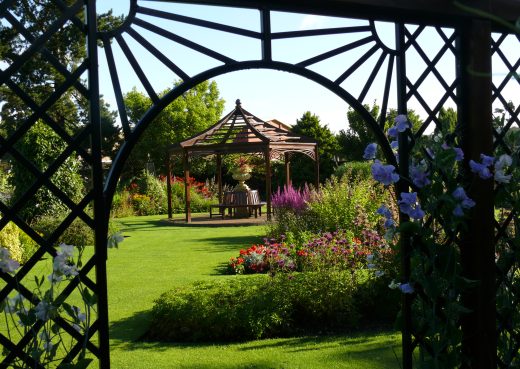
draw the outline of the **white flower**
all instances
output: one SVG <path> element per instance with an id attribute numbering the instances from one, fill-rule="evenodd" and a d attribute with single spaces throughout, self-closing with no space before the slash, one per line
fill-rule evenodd
<path id="1" fill-rule="evenodd" d="M 78 324 L 74 324 L 72 325 L 73 329 L 74 329 L 79 333 L 81 333 L 81 328 Z"/>
<path id="2" fill-rule="evenodd" d="M 12 259 L 9 250 L 3 247 L 0 247 L 0 270 L 5 273 L 10 273 L 8 274 L 15 272 L 20 266 L 20 265 L 17 261 Z"/>
<path id="3" fill-rule="evenodd" d="M 54 308 L 53 307 L 49 302 L 45 301 L 41 301 L 35 308 L 35 312 L 36 318 L 40 320 L 45 321 L 49 320 L 51 316 L 51 314 Z"/>
<path id="4" fill-rule="evenodd" d="M 509 183 L 511 179 L 512 175 L 511 174 L 507 175 L 502 171 L 504 170 L 496 170 L 494 174 L 494 178 L 496 182 L 503 183 Z"/>
<path id="5" fill-rule="evenodd" d="M 75 246 L 71 245 L 68 245 L 64 243 L 61 243 L 59 246 L 61 250 L 57 252 L 58 257 L 59 256 L 63 256 L 64 259 L 72 258 L 74 256 L 74 252 Z"/>
<path id="6" fill-rule="evenodd" d="M 396 280 L 392 280 L 390 284 L 387 286 L 391 289 L 395 289 L 399 288 L 400 284 L 400 283 L 394 281 Z"/>
<path id="7" fill-rule="evenodd" d="M 495 164 L 495 170 L 498 171 L 499 171 L 504 169 L 504 167 L 508 167 L 512 165 L 512 160 L 511 156 L 507 155 L 508 154 L 504 154 L 499 157 Z"/>
<path id="8" fill-rule="evenodd" d="M 119 243 L 120 243 L 124 240 L 124 236 L 120 233 L 122 232 L 117 232 L 109 237 L 107 241 L 107 247 L 110 248 L 118 248 Z"/>

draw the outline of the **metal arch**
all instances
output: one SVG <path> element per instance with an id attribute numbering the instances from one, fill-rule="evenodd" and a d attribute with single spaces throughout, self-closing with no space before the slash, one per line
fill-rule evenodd
<path id="1" fill-rule="evenodd" d="M 145 113 L 143 117 L 136 126 L 133 132 L 129 135 L 119 151 L 109 172 L 104 190 L 107 201 L 107 209 L 110 209 L 111 200 L 116 188 L 117 182 L 126 161 L 131 151 L 144 131 L 148 126 L 164 108 L 178 97 L 201 82 L 225 73 L 249 69 L 269 69 L 289 72 L 309 79 L 326 88 L 341 98 L 362 116 L 369 125 L 376 137 L 388 162 L 397 167 L 395 156 L 383 131 L 376 121 L 357 99 L 344 89 L 327 78 L 315 72 L 299 66 L 282 62 L 270 61 L 246 61 L 244 62 L 237 62 L 231 65 L 224 65 L 213 68 L 201 73 L 182 83 L 165 95 Z"/>

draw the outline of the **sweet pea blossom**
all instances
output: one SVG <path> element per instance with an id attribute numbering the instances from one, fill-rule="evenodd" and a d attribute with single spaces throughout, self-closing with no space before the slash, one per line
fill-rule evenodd
<path id="1" fill-rule="evenodd" d="M 398 131 L 396 126 L 393 126 L 389 128 L 387 132 L 387 135 L 392 138 L 397 138 L 398 134 Z"/>
<path id="2" fill-rule="evenodd" d="M 49 320 L 53 311 L 54 311 L 54 307 L 48 302 L 44 300 L 41 300 L 35 308 L 35 312 L 36 318 L 40 320 L 45 321 Z"/>
<path id="3" fill-rule="evenodd" d="M 384 216 L 386 219 L 384 225 L 385 228 L 390 228 L 396 225 L 392 217 L 392 214 L 390 210 L 384 204 L 377 209 L 377 214 Z"/>
<path id="4" fill-rule="evenodd" d="M 400 176 L 395 172 L 395 167 L 392 165 L 383 165 L 379 160 L 375 160 L 375 161 L 372 165 L 371 170 L 373 177 L 376 181 L 383 183 L 385 185 L 389 185 L 398 181 Z"/>
<path id="5" fill-rule="evenodd" d="M 423 218 L 425 215 L 424 211 L 421 209 L 420 204 L 417 203 L 417 192 L 408 193 L 404 192 L 400 194 L 401 198 L 398 202 L 401 211 L 409 216 L 413 219 L 419 220 Z"/>
<path id="6" fill-rule="evenodd" d="M 494 177 L 495 181 L 499 182 L 500 183 L 509 183 L 512 177 L 512 175 L 511 174 L 507 175 L 505 174 L 504 169 L 512 165 L 512 159 L 508 154 L 504 154 L 499 157 L 495 164 L 495 170 Z"/>
<path id="7" fill-rule="evenodd" d="M 371 143 L 367 145 L 364 151 L 363 159 L 369 160 L 374 159 L 376 154 L 377 148 L 377 144 L 375 143 Z"/>
<path id="8" fill-rule="evenodd" d="M 399 284 L 399 289 L 400 289 L 402 293 L 407 294 L 411 294 L 415 292 L 414 288 L 413 287 L 410 283 Z"/>
<path id="9" fill-rule="evenodd" d="M 10 274 L 16 271 L 20 266 L 20 265 L 16 260 L 12 259 L 9 250 L 3 247 L 0 247 L 0 269 L 2 272 Z"/>
<path id="10" fill-rule="evenodd" d="M 492 177 L 492 175 L 488 167 L 489 166 L 483 165 L 485 164 L 478 163 L 472 160 L 469 161 L 470 168 L 473 173 L 478 174 L 480 178 L 484 179 L 488 179 Z"/>
<path id="11" fill-rule="evenodd" d="M 429 173 L 425 170 L 424 165 L 412 165 L 410 168 L 410 176 L 414 185 L 418 187 L 419 188 L 421 188 L 430 184 L 431 182 L 428 177 Z"/>
<path id="12" fill-rule="evenodd" d="M 403 132 L 410 127 L 410 125 L 406 116 L 407 115 L 401 114 L 397 116 L 396 116 L 395 120 L 394 120 L 397 131 L 402 133 Z"/>
<path id="13" fill-rule="evenodd" d="M 390 142 L 390 145 L 393 150 L 399 149 L 398 148 L 398 141 L 396 140 L 394 140 Z"/>
<path id="14" fill-rule="evenodd" d="M 455 160 L 460 162 L 461 161 L 464 159 L 464 154 L 461 148 L 457 147 L 453 147 L 454 152 L 455 150 L 456 155 Z"/>
<path id="15" fill-rule="evenodd" d="M 482 164 L 488 167 L 492 165 L 493 165 L 494 161 L 494 157 L 488 156 L 484 154 L 482 154 L 480 155 Z"/>
<path id="16" fill-rule="evenodd" d="M 124 236 L 120 233 L 122 232 L 117 232 L 109 237 L 107 243 L 107 247 L 110 248 L 118 248 L 118 246 L 123 240 L 124 242 Z"/>
<path id="17" fill-rule="evenodd" d="M 475 201 L 469 198 L 462 187 L 458 187 L 453 191 L 452 195 L 455 199 L 461 202 L 462 207 L 467 209 L 472 207 L 475 206 Z"/>

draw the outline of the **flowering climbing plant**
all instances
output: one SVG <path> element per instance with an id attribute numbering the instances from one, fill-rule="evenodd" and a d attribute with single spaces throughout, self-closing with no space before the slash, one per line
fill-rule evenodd
<path id="1" fill-rule="evenodd" d="M 84 248 L 61 243 L 59 246 L 50 266 L 51 274 L 34 277 L 34 289 L 31 296 L 21 292 L 13 293 L 0 302 L 0 307 L 4 313 L 5 319 L 2 329 L 13 343 L 15 338 L 19 340 L 26 340 L 30 343 L 25 346 L 25 356 L 14 359 L 11 363 L 13 368 L 46 368 L 55 367 L 61 363 L 60 368 L 73 369 L 86 368 L 93 359 L 86 357 L 86 350 L 92 334 L 91 329 L 92 318 L 96 315 L 97 296 L 84 285 L 80 273 Z M 0 271 L 10 275 L 16 280 L 16 273 L 20 266 L 18 262 L 12 259 L 8 250 L 0 246 Z M 80 296 L 73 296 L 68 300 L 64 300 L 62 293 L 68 284 L 75 279 L 78 279 L 77 289 Z M 110 248 L 117 248 L 123 237 L 118 233 L 110 236 L 106 245 Z M 10 355 L 9 351 L 4 347 L 3 355 Z M 75 348 L 79 343 L 80 351 Z"/>
<path id="2" fill-rule="evenodd" d="M 398 115 L 395 120 L 395 125 L 386 132 L 397 159 L 401 154 L 397 140 L 400 133 L 412 148 L 409 154 L 407 174 L 401 173 L 392 165 L 386 164 L 377 159 L 378 147 L 374 142 L 365 148 L 364 159 L 373 160 L 371 169 L 373 178 L 386 186 L 400 183 L 399 188 L 409 190 L 397 192 L 397 203 L 402 216 L 400 224 L 385 206 L 381 206 L 376 212 L 385 219 L 386 239 L 401 253 L 406 249 L 403 242 L 409 242 L 410 276 L 391 283 L 388 287 L 410 295 L 413 300 L 411 329 L 418 342 L 421 352 L 420 358 L 426 367 L 455 368 L 464 360 L 461 350 L 460 317 L 470 311 L 461 303 L 461 296 L 464 290 L 474 288 L 478 282 L 466 279 L 461 274 L 459 241 L 468 230 L 467 221 L 476 202 L 467 195 L 473 183 L 464 180 L 477 177 L 481 180 L 494 180 L 496 194 L 519 193 L 520 188 L 518 184 L 520 177 L 513 158 L 505 152 L 497 157 L 481 154 L 478 161 L 468 160 L 469 175 L 464 176 L 464 153 L 453 134 L 446 132 L 437 132 L 433 135 L 415 140 L 410 133 L 410 125 L 405 115 Z"/>

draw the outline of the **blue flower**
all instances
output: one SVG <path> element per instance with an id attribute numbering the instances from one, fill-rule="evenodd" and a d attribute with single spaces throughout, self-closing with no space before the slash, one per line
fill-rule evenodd
<path id="1" fill-rule="evenodd" d="M 391 148 L 395 150 L 396 149 L 398 149 L 398 141 L 396 140 L 394 140 L 390 142 L 390 144 Z"/>
<path id="2" fill-rule="evenodd" d="M 403 132 L 410 127 L 410 125 L 406 116 L 407 115 L 401 114 L 395 117 L 395 124 L 397 131 L 402 133 Z"/>
<path id="3" fill-rule="evenodd" d="M 475 206 L 475 202 L 467 196 L 467 195 L 462 187 L 457 187 L 452 194 L 455 199 L 461 202 L 462 207 L 467 209 L 472 207 Z"/>
<path id="4" fill-rule="evenodd" d="M 377 209 L 376 213 L 385 217 L 386 218 L 391 218 L 392 216 L 392 214 L 389 208 L 384 205 L 382 205 Z"/>
<path id="5" fill-rule="evenodd" d="M 412 219 L 421 220 L 425 215 L 424 211 L 421 209 L 420 204 L 417 203 L 417 192 L 408 193 L 404 192 L 400 194 L 401 198 L 398 202 L 401 211 L 405 214 L 409 215 Z"/>
<path id="6" fill-rule="evenodd" d="M 389 128 L 387 132 L 388 136 L 392 138 L 397 138 L 398 134 L 397 127 L 395 126 L 393 126 Z"/>
<path id="7" fill-rule="evenodd" d="M 364 151 L 363 159 L 369 160 L 374 159 L 376 154 L 377 148 L 377 144 L 375 143 L 371 143 L 367 145 Z"/>
<path id="8" fill-rule="evenodd" d="M 428 177 L 429 173 L 424 170 L 421 166 L 418 166 L 412 165 L 410 169 L 410 174 L 413 184 L 419 188 L 421 188 L 431 183 L 431 182 Z"/>
<path id="9" fill-rule="evenodd" d="M 457 205 L 454 209 L 453 211 L 453 215 L 458 216 L 456 217 L 460 217 L 464 216 L 464 213 L 461 205 Z"/>
<path id="10" fill-rule="evenodd" d="M 400 289 L 402 293 L 407 294 L 411 294 L 415 292 L 414 288 L 413 287 L 410 283 L 399 284 L 399 289 Z"/>
<path id="11" fill-rule="evenodd" d="M 371 170 L 373 177 L 376 181 L 383 183 L 385 185 L 389 185 L 398 181 L 400 176 L 395 172 L 395 167 L 392 165 L 382 165 L 379 160 L 375 160 L 375 161 L 372 165 Z"/>
<path id="12" fill-rule="evenodd" d="M 469 164 L 472 172 L 478 174 L 480 178 L 484 179 L 488 179 L 492 177 L 492 175 L 489 169 L 486 165 L 478 163 L 472 160 L 470 160 Z"/>
<path id="13" fill-rule="evenodd" d="M 488 156 L 484 154 L 482 154 L 480 155 L 482 164 L 488 167 L 492 165 L 493 165 L 494 161 L 494 157 Z"/>
<path id="14" fill-rule="evenodd" d="M 455 151 L 456 155 L 455 160 L 458 161 L 462 161 L 464 158 L 464 154 L 461 148 L 457 147 L 454 147 L 453 150 Z"/>

